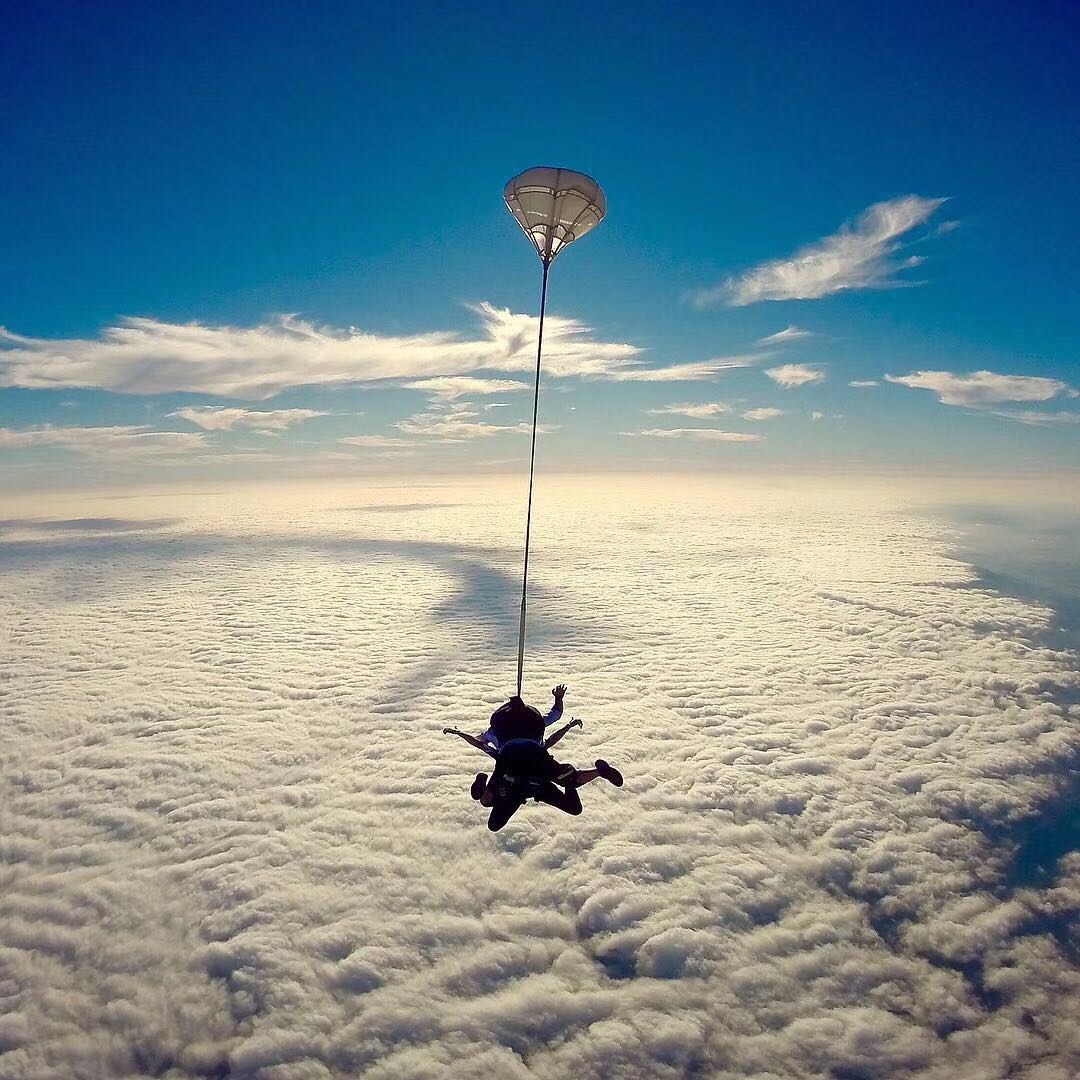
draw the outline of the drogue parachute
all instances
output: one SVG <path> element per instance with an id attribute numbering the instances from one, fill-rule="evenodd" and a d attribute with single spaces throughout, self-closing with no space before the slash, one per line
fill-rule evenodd
<path id="1" fill-rule="evenodd" d="M 505 186 L 504 197 L 507 207 L 531 241 L 546 267 L 572 242 L 582 237 L 600 223 L 606 212 L 606 199 L 600 186 L 588 175 L 570 170 L 550 167 L 534 167 L 512 178 Z"/>

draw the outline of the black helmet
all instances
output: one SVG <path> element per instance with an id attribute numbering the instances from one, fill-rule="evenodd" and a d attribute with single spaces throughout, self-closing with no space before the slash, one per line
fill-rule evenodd
<path id="1" fill-rule="evenodd" d="M 491 714 L 491 725 L 497 735 L 504 738 L 519 737 L 533 738 L 542 735 L 544 726 L 542 714 L 535 708 L 524 703 L 520 697 L 515 695 Z"/>

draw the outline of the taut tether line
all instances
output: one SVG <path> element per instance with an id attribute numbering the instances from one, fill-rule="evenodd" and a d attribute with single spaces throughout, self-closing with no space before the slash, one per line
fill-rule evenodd
<path id="1" fill-rule="evenodd" d="M 517 175 L 506 184 L 504 195 L 506 205 L 531 241 L 542 262 L 542 276 L 535 378 L 522 584 L 518 639 L 516 693 L 521 697 L 526 633 L 529 559 L 544 324 L 550 266 L 559 253 L 598 224 L 606 214 L 606 198 L 595 180 L 584 174 L 561 168 L 535 167 Z"/>

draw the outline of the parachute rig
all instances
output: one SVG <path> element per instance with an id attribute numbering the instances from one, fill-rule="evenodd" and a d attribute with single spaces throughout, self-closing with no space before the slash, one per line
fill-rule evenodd
<path id="1" fill-rule="evenodd" d="M 532 243 L 542 262 L 542 274 L 526 518 L 523 573 L 519 625 L 517 665 L 517 697 L 521 697 L 526 632 L 529 556 L 544 322 L 550 266 L 560 252 L 598 225 L 606 214 L 606 197 L 597 182 L 585 174 L 561 168 L 534 167 L 512 178 L 505 186 L 504 197 L 506 205 Z"/>

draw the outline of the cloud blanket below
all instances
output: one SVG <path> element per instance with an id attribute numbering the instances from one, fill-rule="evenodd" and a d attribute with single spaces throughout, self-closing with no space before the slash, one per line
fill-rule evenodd
<path id="1" fill-rule="evenodd" d="M 953 558 L 951 530 L 877 492 L 843 497 L 766 488 L 569 485 L 539 491 L 527 695 L 542 704 L 556 681 L 569 681 L 568 711 L 586 722 L 559 747 L 563 760 L 611 759 L 628 777 L 621 792 L 598 781 L 583 790 L 583 818 L 530 804 L 495 837 L 465 789 L 484 758 L 440 729 L 481 730 L 512 678 L 521 494 L 517 489 L 306 492 L 262 503 L 234 495 L 128 501 L 115 519 L 90 502 L 12 518 L 0 526 L 1 725 L 0 1076 L 499 1077 L 1062 1077 L 1080 1070 L 1080 982 L 1070 958 L 1080 860 L 1033 863 L 1024 844 L 1062 807 L 1062 780 L 1076 756 L 1076 679 L 1067 656 L 1039 643 L 1049 612 L 979 587 L 970 568 Z"/>

